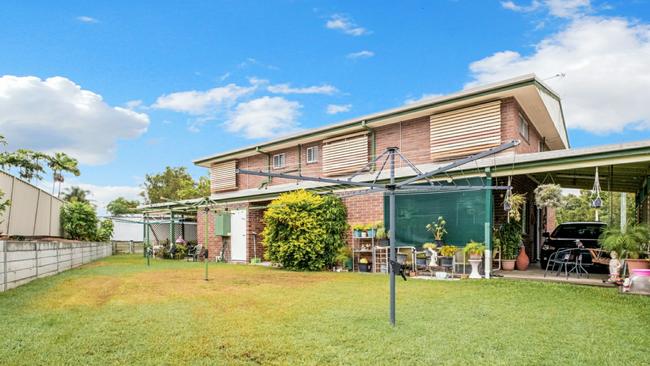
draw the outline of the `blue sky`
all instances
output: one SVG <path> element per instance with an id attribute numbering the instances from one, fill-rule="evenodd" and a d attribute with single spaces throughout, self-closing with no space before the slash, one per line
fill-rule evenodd
<path id="1" fill-rule="evenodd" d="M 309 1 L 138 1 L 89 2 L 85 1 L 3 1 L 0 5 L 0 83 L 0 95 L 10 95 L 0 106 L 0 134 L 6 134 L 12 149 L 21 147 L 70 152 L 82 161 L 82 176 L 68 181 L 93 190 L 100 205 L 117 195 L 135 196 L 145 174 L 161 171 L 166 165 L 187 166 L 196 177 L 207 172 L 190 164 L 196 158 L 254 143 L 279 134 L 319 126 L 397 106 L 430 95 L 443 94 L 529 72 L 536 72 L 563 96 L 571 143 L 575 147 L 650 138 L 650 108 L 646 102 L 650 85 L 650 4 L 645 1 L 460 1 L 353 2 Z"/>

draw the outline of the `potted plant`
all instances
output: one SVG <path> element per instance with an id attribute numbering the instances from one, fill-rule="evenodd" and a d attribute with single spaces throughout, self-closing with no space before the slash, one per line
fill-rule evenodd
<path id="1" fill-rule="evenodd" d="M 348 268 L 348 264 L 349 264 L 352 257 L 352 251 L 347 245 L 340 248 L 335 258 L 335 270 L 337 271 L 341 271 L 347 268 Z"/>
<path id="2" fill-rule="evenodd" d="M 446 226 L 446 221 L 443 216 L 439 216 L 437 220 L 431 223 L 426 225 L 426 230 L 430 232 L 434 235 L 434 240 L 437 245 L 442 245 L 444 237 L 447 233 Z"/>
<path id="3" fill-rule="evenodd" d="M 463 250 L 465 255 L 470 257 L 469 262 L 472 268 L 469 278 L 474 279 L 480 279 L 481 277 L 479 270 L 479 265 L 482 261 L 482 256 L 485 250 L 485 245 L 481 243 L 472 240 L 467 243 Z"/>
<path id="4" fill-rule="evenodd" d="M 525 194 L 520 194 L 514 193 L 516 194 L 508 194 L 504 199 L 504 208 L 508 213 L 508 221 L 512 220 L 516 222 L 521 222 L 521 211 L 526 201 Z"/>
<path id="5" fill-rule="evenodd" d="M 457 247 L 452 245 L 445 245 L 440 248 L 439 252 L 440 264 L 443 267 L 451 267 L 453 264 L 453 257 L 457 251 Z"/>
<path id="6" fill-rule="evenodd" d="M 601 235 L 602 248 L 608 251 L 615 251 L 620 259 L 624 258 L 630 272 L 634 269 L 650 269 L 650 261 L 647 259 L 640 259 L 640 253 L 648 251 L 648 243 L 650 240 L 650 228 L 647 225 L 639 224 L 628 226 L 624 232 L 617 228 L 607 228 Z"/>
<path id="7" fill-rule="evenodd" d="M 367 258 L 360 258 L 359 261 L 359 271 L 362 272 L 370 272 L 370 266 L 369 262 Z"/>
<path id="8" fill-rule="evenodd" d="M 353 226 L 352 224 L 353 236 L 354 238 L 358 238 L 362 237 L 362 233 L 364 229 L 364 225 L 362 224 L 354 224 Z"/>
<path id="9" fill-rule="evenodd" d="M 432 243 L 428 242 L 423 244 L 422 248 L 426 250 L 434 251 L 436 250 L 438 246 L 434 243 Z"/>
<path id="10" fill-rule="evenodd" d="M 361 236 L 363 238 L 367 238 L 368 236 L 368 231 L 369 225 L 363 224 L 361 226 L 360 224 Z"/>
<path id="11" fill-rule="evenodd" d="M 522 234 L 521 227 L 518 222 L 511 222 L 502 224 L 499 228 L 495 242 L 495 244 L 498 243 L 501 253 L 501 259 L 502 269 L 505 271 L 510 271 L 514 270 L 516 258 L 522 239 Z"/>
<path id="12" fill-rule="evenodd" d="M 463 250 L 466 257 L 468 255 L 470 260 L 481 259 L 485 250 L 485 245 L 482 243 L 471 240 L 471 241 L 467 243 Z"/>
<path id="13" fill-rule="evenodd" d="M 378 229 L 378 227 L 377 223 L 373 223 L 375 224 L 369 224 L 366 226 L 367 234 L 369 238 L 373 238 L 376 237 L 376 233 Z"/>
<path id="14" fill-rule="evenodd" d="M 543 184 L 535 188 L 534 192 L 535 198 L 535 202 L 538 207 L 550 207 L 557 208 L 562 205 L 562 195 L 561 186 L 556 184 Z"/>
<path id="15" fill-rule="evenodd" d="M 382 226 L 383 227 L 378 227 L 376 232 L 375 237 L 376 239 L 381 240 L 386 239 L 387 235 L 385 228 Z"/>

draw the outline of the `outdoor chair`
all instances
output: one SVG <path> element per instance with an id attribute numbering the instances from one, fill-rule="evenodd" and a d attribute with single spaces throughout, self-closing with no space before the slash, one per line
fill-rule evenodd
<path id="1" fill-rule="evenodd" d="M 568 280 L 570 273 L 575 272 L 578 277 L 581 277 L 584 273 L 588 278 L 589 274 L 585 267 L 589 267 L 593 265 L 590 250 L 583 248 L 569 248 L 556 251 L 550 255 L 544 274 L 545 278 L 550 267 L 551 271 L 555 271 L 557 277 L 562 271 Z"/>
<path id="2" fill-rule="evenodd" d="M 186 261 L 192 260 L 193 261 L 198 261 L 199 255 L 200 255 L 202 250 L 202 244 L 198 244 L 193 247 L 189 249 L 188 250 L 186 256 Z"/>
<path id="3" fill-rule="evenodd" d="M 452 274 L 456 274 L 458 266 L 462 266 L 462 273 L 466 275 L 466 268 L 469 263 L 467 259 L 463 250 L 459 248 L 455 253 L 453 257 L 453 269 Z"/>
<path id="4" fill-rule="evenodd" d="M 495 247 L 492 253 L 492 266 L 494 270 L 501 270 L 501 252 L 500 247 Z M 495 267 L 495 263 L 497 264 Z"/>

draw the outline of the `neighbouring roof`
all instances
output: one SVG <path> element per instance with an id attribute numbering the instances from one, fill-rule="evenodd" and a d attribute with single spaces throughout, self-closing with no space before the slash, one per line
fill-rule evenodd
<path id="1" fill-rule="evenodd" d="M 216 154 L 194 160 L 194 164 L 206 167 L 213 163 L 251 156 L 265 150 L 277 150 L 326 138 L 362 130 L 367 127 L 377 127 L 396 122 L 428 115 L 446 110 L 458 108 L 464 105 L 508 97 L 515 97 L 540 133 L 547 138 L 546 142 L 553 149 L 564 149 L 569 147 L 568 138 L 559 95 L 533 74 L 528 74 L 522 76 L 494 83 L 466 89 L 459 92 L 434 98 L 388 110 L 355 118 L 338 123 L 286 136 L 280 138 L 234 150 Z"/>

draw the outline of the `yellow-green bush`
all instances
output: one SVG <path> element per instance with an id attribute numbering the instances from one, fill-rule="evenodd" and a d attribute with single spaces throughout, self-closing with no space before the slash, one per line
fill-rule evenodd
<path id="1" fill-rule="evenodd" d="M 270 204 L 264 216 L 263 244 L 265 248 L 265 258 L 280 264 L 286 269 L 317 271 L 333 264 L 339 249 L 345 245 L 344 236 L 347 230 L 347 210 L 338 197 L 327 195 L 323 196 L 302 190 L 298 190 L 284 194 Z"/>

